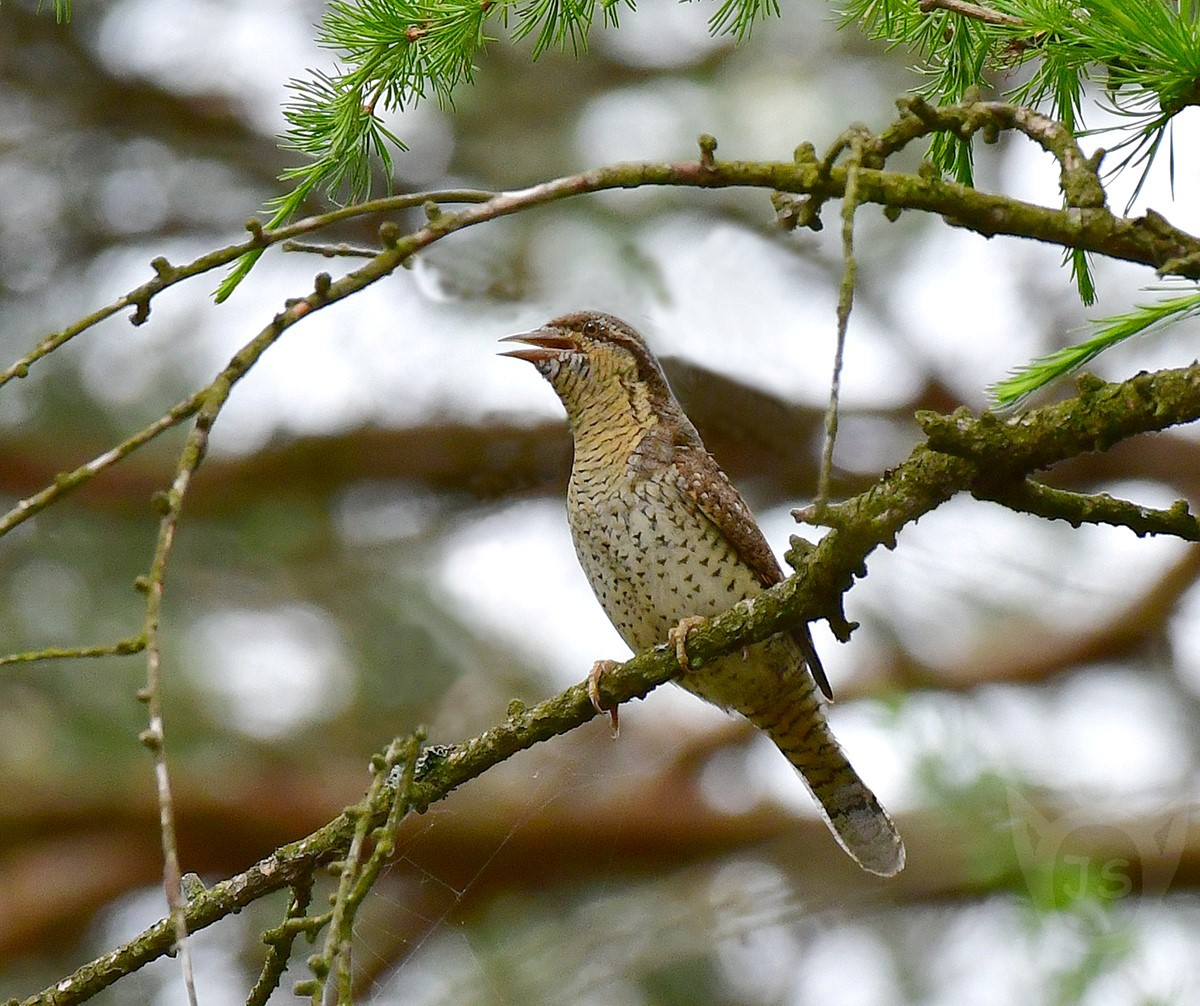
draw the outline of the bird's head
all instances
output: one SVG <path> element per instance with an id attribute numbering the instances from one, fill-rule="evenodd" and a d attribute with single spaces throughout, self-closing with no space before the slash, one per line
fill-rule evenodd
<path id="1" fill-rule="evenodd" d="M 531 362 L 556 390 L 573 422 L 591 408 L 602 405 L 608 408 L 629 407 L 639 414 L 648 409 L 657 413 L 674 412 L 677 408 L 660 366 L 640 335 L 631 327 L 613 316 L 599 312 L 581 311 L 557 317 L 539 329 L 501 340 L 525 343 L 527 347 L 502 354 Z"/>

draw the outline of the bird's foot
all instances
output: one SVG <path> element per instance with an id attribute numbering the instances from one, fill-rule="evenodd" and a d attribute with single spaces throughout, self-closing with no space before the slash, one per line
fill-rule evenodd
<path id="1" fill-rule="evenodd" d="M 680 620 L 678 624 L 668 631 L 667 639 L 674 647 L 676 656 L 681 669 L 685 672 L 691 669 L 686 652 L 686 643 L 688 634 L 696 627 L 705 623 L 706 619 L 696 616 L 689 616 Z"/>
<path id="2" fill-rule="evenodd" d="M 619 734 L 618 706 L 607 708 L 603 705 L 599 691 L 599 683 L 602 675 L 619 665 L 614 660 L 598 660 L 593 665 L 588 676 L 588 694 L 592 704 L 596 711 L 601 714 L 607 713 L 610 719 L 610 727 L 613 738 L 617 738 Z"/>

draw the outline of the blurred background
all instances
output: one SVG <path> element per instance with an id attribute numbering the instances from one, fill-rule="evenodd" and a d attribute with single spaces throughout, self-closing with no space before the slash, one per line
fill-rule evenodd
<path id="1" fill-rule="evenodd" d="M 1112 529 L 1073 529 L 959 498 L 906 530 L 845 599 L 860 628 L 846 647 L 817 630 L 837 696 L 833 726 L 909 841 L 908 869 L 893 882 L 866 877 L 835 846 L 786 762 L 742 725 L 671 687 L 623 710 L 619 743 L 601 720 L 513 759 L 414 820 L 358 926 L 361 999 L 383 1003 L 800 1004 L 1168 1003 L 1200 998 L 1200 835 L 1195 812 L 1200 684 L 1200 556 L 1195 548 Z M 187 503 L 168 579 L 165 618 L 166 725 L 185 869 L 219 880 L 322 824 L 363 792 L 369 754 L 424 722 L 434 743 L 461 740 L 500 720 L 511 697 L 534 701 L 583 678 L 595 658 L 626 656 L 577 569 L 562 510 L 571 447 L 556 398 L 529 366 L 496 357 L 498 339 L 582 306 L 617 312 L 648 334 L 688 411 L 781 553 L 796 528 L 787 510 L 812 498 L 832 357 L 840 253 L 834 206 L 823 233 L 775 231 L 767 192 L 634 190 L 575 200 L 450 236 L 404 271 L 292 328 L 235 390 Z M 149 279 L 155 255 L 178 263 L 238 240 L 290 161 L 276 146 L 287 79 L 332 62 L 312 41 L 316 0 L 80 0 L 67 26 L 30 0 L 0 5 L 0 353 L 7 365 L 45 336 Z M 917 78 L 905 59 L 841 30 L 826 3 L 795 2 L 739 48 L 706 32 L 712 5 L 653 3 L 594 34 L 585 59 L 494 43 L 451 111 L 426 104 L 388 121 L 412 149 L 396 159 L 395 188 L 513 188 L 617 160 L 694 159 L 699 132 L 717 135 L 720 156 L 787 160 L 801 140 L 824 147 L 853 120 L 881 129 Z M 31 995 L 164 914 L 152 765 L 141 745 L 143 661 L 137 656 L 0 668 L 0 997 Z M 868 206 L 858 214 L 858 297 L 846 357 L 835 494 L 860 492 L 919 441 L 913 410 L 986 405 L 983 388 L 1032 356 L 1077 339 L 1084 318 L 1058 250 L 1011 239 L 986 240 L 909 212 L 894 224 Z M 226 305 L 212 305 L 216 274 L 169 289 L 140 328 L 114 317 L 0 390 L 0 502 L 4 509 L 132 433 L 203 384 L 319 271 L 347 264 L 272 250 Z M 169 483 L 184 432 L 175 430 L 0 541 L 0 651 L 106 643 L 138 632 L 143 608 L 132 581 L 148 567 L 158 523 L 149 496 Z M 1127 496 L 1153 506 L 1200 496 L 1200 443 L 1184 428 L 1062 466 L 1054 484 Z M 263 959 L 258 935 L 283 914 L 277 897 L 201 933 L 195 940 L 201 1001 L 241 1001 Z M 1025 143 L 1006 140 L 978 152 L 978 185 L 1057 205 L 1055 165 Z M 1136 203 L 1199 230 L 1195 119 L 1182 114 L 1174 134 L 1175 190 L 1159 164 Z M 1094 369 L 1109 379 L 1194 359 L 1193 325 L 1104 356 Z M 1151 299 L 1149 270 L 1100 261 L 1098 318 Z M 116 985 L 100 1002 L 181 1002 L 177 966 L 165 960 Z M 367 219 L 333 236 L 370 245 L 380 221 Z M 1120 180 L 1110 199 L 1120 209 L 1134 180 Z"/>

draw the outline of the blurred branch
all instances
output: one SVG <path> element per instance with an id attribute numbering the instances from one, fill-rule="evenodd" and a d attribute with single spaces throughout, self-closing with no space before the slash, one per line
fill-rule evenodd
<path id="1" fill-rule="evenodd" d="M 359 481 L 390 482 L 420 490 L 459 494 L 465 504 L 511 496 L 561 492 L 569 474 L 572 450 L 567 429 L 557 420 L 526 423 L 486 420 L 474 425 L 436 417 L 420 425 L 400 428 L 362 427 L 335 434 L 302 436 L 272 443 L 244 457 L 211 456 L 205 460 L 204 476 L 190 491 L 189 512 L 195 516 L 224 517 L 268 498 L 279 501 L 291 495 L 328 501 Z M 820 435 L 823 409 L 791 402 L 707 369 L 667 358 L 663 365 L 707 444 L 729 474 L 747 485 L 758 507 L 813 495 L 817 469 L 809 453 L 796 450 L 796 444 L 811 443 Z M 1142 479 L 1159 482 L 1183 497 L 1200 497 L 1200 443 L 1168 432 L 1154 438 L 1118 444 L 1108 452 L 1079 455 L 1055 470 L 1055 482 L 1081 491 L 1114 480 Z M 79 502 L 99 512 L 141 513 L 162 481 L 162 460 L 155 456 L 130 456 L 91 482 Z M 49 483 L 74 460 L 56 453 L 66 447 L 61 440 L 36 440 L 0 440 L 0 495 L 19 499 Z M 909 402 L 884 410 L 843 409 L 839 418 L 844 432 L 862 420 L 904 423 L 913 410 L 942 410 L 957 404 L 945 387 L 931 383 Z M 844 497 L 870 486 L 873 478 L 860 471 L 834 472 L 835 495 Z"/>
<path id="2" fill-rule="evenodd" d="M 360 427 L 343 433 L 278 440 L 244 457 L 213 456 L 205 459 L 205 477 L 191 492 L 190 512 L 208 515 L 233 512 L 269 493 L 274 499 L 286 493 L 326 499 L 360 480 L 390 480 L 487 499 L 515 492 L 542 491 L 565 484 L 571 457 L 570 437 L 560 422 L 485 419 L 476 424 L 436 416 L 422 424 L 403 428 Z M 671 381 L 710 444 L 732 474 L 750 473 L 778 497 L 810 493 L 816 472 L 806 452 L 796 452 L 795 444 L 811 441 L 820 432 L 823 410 L 790 401 L 701 366 L 669 358 L 662 361 Z M 0 497 L 29 497 L 22 510 L 61 495 L 84 471 L 70 472 L 77 462 L 60 438 L 37 440 L 26 430 L 23 437 L 0 440 Z M 95 508 L 140 511 L 163 480 L 161 457 L 142 455 L 105 468 L 105 478 L 90 483 L 84 501 Z M 932 382 L 904 405 L 884 410 L 843 410 L 843 422 L 865 417 L 902 421 L 916 408 L 945 409 L 958 403 L 944 388 Z M 846 477 L 840 477 L 837 485 L 845 495 Z M 200 395 L 188 401 L 192 413 Z M 1186 463 L 1171 470 L 1189 471 Z"/>
<path id="3" fill-rule="evenodd" d="M 406 957 L 434 927 L 465 922 L 507 892 L 573 890 L 599 883 L 610 889 L 628 878 L 670 874 L 745 849 L 757 857 L 777 848 L 780 867 L 795 872 L 802 902 L 827 894 L 843 908 L 860 877 L 843 862 L 820 820 L 765 799 L 740 812 L 715 807 L 699 783 L 701 768 L 716 749 L 707 731 L 682 745 L 668 767 L 630 780 L 629 763 L 650 764 L 665 754 L 653 709 L 638 718 L 629 716 L 620 746 L 612 744 L 604 728 L 574 734 L 570 749 L 527 754 L 519 770 L 524 787 L 515 795 L 510 782 L 485 775 L 438 810 L 406 818 L 381 898 L 375 908 L 388 916 L 360 965 L 376 968 L 379 939 L 398 939 L 397 953 Z M 148 834 L 156 811 L 144 797 L 130 791 L 129 796 L 91 793 L 87 809 L 66 822 L 39 801 L 32 815 L 14 824 L 6 814 L 0 835 L 24 828 L 28 841 L 0 850 L 0 886 L 8 912 L 0 920 L 0 953 L 6 961 L 94 924 L 95 912 L 123 892 L 153 882 L 155 847 Z M 339 771 L 253 771 L 234 788 L 214 791 L 206 779 L 180 794 L 182 845 L 193 852 L 191 865 L 206 876 L 229 876 L 249 860 L 246 848 L 270 848 L 320 825 L 362 777 L 361 759 Z M 978 881 L 977 835 L 959 832 L 951 807 L 904 812 L 897 818 L 912 854 L 907 870 L 884 887 L 867 879 L 863 894 L 875 905 L 881 898 L 900 904 L 931 897 L 975 897 L 992 886 Z M 1172 889 L 1200 887 L 1200 833 L 1194 827 Z M 1122 835 L 1151 825 L 1116 806 L 1095 810 L 1096 820 Z M 714 730 L 722 749 L 749 740 L 753 733 L 730 721 Z M 997 813 L 995 821 L 976 822 L 996 842 L 1007 813 Z M 296 922 L 268 931 L 267 937 L 295 935 Z M 327 911 L 323 888 L 313 898 L 318 911 Z M 586 771 L 590 784 L 579 787 L 579 771 Z"/>
<path id="4" fill-rule="evenodd" d="M 986 803 L 975 801 L 970 814 L 953 805 L 936 814 L 910 814 L 902 819 L 913 862 L 881 891 L 879 884 L 840 868 L 832 849 L 804 844 L 807 821 L 749 850 L 742 860 L 774 866 L 758 890 L 753 879 L 737 893 L 752 907 L 754 925 L 787 924 L 798 918 L 868 920 L 886 931 L 911 932 L 924 904 L 945 915 L 983 914 L 997 902 L 1026 904 L 1020 892 L 1032 889 L 1054 865 L 1045 847 L 1014 852 L 1016 829 L 1066 821 L 1076 825 L 1052 851 L 1069 862 L 1110 863 L 1145 900 L 1159 901 L 1166 881 L 1186 899 L 1196 885 L 1200 856 L 1200 830 L 1194 824 L 1164 850 L 1161 833 L 1170 830 L 1174 839 L 1188 822 L 1191 808 L 1177 806 L 1135 817 L 1120 810 L 1087 810 L 1034 796 L 1018 808 L 1025 814 L 1014 815 L 1006 798 L 1013 788 Z M 510 962 L 505 977 L 530 957 L 550 957 L 556 970 L 555 1002 L 585 1002 L 593 988 L 634 969 L 631 958 L 650 970 L 661 960 L 694 959 L 677 941 L 678 891 L 703 891 L 683 909 L 694 931 L 735 939 L 743 932 L 714 912 L 713 878 L 722 874 L 711 861 L 637 870 L 637 860 L 619 887 L 606 870 L 601 879 L 602 897 L 579 897 L 599 856 L 577 856 L 582 883 L 520 890 L 528 917 L 496 934 L 488 949 Z M 422 908 L 389 915 L 364 967 L 362 990 L 377 991 L 379 982 L 387 983 L 431 934 L 437 934 L 447 919 Z M 491 974 L 480 968 L 478 985 L 455 985 L 453 1002 L 487 1002 Z M 468 924 L 480 898 L 468 908 L 454 912 L 450 923 Z M 987 865 L 970 853 L 982 845 L 996 853 Z M 646 937 L 657 932 L 656 922 L 666 928 L 661 940 Z M 1118 902 L 1121 909 L 1137 910 L 1131 898 Z M 602 898 L 607 913 L 600 915 L 595 902 Z M 998 892 L 990 905 L 986 893 Z M 590 966 L 603 959 L 603 969 Z"/>
<path id="5" fill-rule="evenodd" d="M 990 683 L 1009 684 L 1045 682 L 1053 675 L 1099 661 L 1112 661 L 1161 637 L 1170 616 L 1184 593 L 1196 583 L 1200 573 L 1200 548 L 1191 547 L 1141 594 L 1100 624 L 1063 625 L 1006 634 L 999 645 L 971 655 L 962 665 L 970 668 L 969 674 L 923 663 L 906 653 L 895 653 L 879 671 L 878 678 L 892 688 L 954 690 L 973 688 Z M 848 686 L 841 691 L 854 694 Z"/>
<path id="6" fill-rule="evenodd" d="M 140 652 L 145 648 L 145 638 L 141 635 L 120 640 L 115 643 L 89 647 L 65 648 L 57 647 L 0 655 L 0 666 L 9 664 L 26 663 L 48 660 L 65 659 L 77 659 L 117 655 L 128 655 Z"/>

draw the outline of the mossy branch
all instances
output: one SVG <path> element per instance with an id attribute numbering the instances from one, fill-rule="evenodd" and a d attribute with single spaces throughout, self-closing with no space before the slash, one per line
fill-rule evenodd
<path id="1" fill-rule="evenodd" d="M 1029 479 L 1009 489 L 975 490 L 976 498 L 994 501 L 1010 509 L 1029 513 L 1049 520 L 1064 520 L 1076 528 L 1086 523 L 1126 527 L 1138 535 L 1168 535 L 1192 542 L 1200 542 L 1200 521 L 1191 511 L 1187 502 L 1181 499 L 1166 509 L 1147 507 L 1103 493 L 1085 494 L 1054 488 Z"/>
<path id="2" fill-rule="evenodd" d="M 1200 419 L 1200 367 L 1139 374 L 1120 385 L 1083 380 L 1079 396 L 1007 421 L 986 414 L 980 418 L 961 410 L 950 416 L 922 415 L 929 440 L 869 490 L 845 502 L 795 513 L 799 519 L 818 520 L 832 529 L 818 544 L 794 552 L 796 571 L 782 583 L 691 630 L 686 651 L 694 667 L 813 618 L 826 618 L 843 637 L 849 628 L 841 612 L 841 599 L 856 577 L 864 576 L 867 557 L 879 546 L 893 547 L 902 528 L 961 491 L 984 493 L 1005 485 L 1020 486 L 1030 473 L 1089 451 L 1105 449 L 1126 438 Z M 188 932 L 198 930 L 285 886 L 306 890 L 316 869 L 347 854 L 355 835 L 385 824 L 397 798 L 418 813 L 518 752 L 579 727 L 597 715 L 583 682 L 529 709 L 514 701 L 503 721 L 477 737 L 452 746 L 425 749 L 417 763 L 411 762 L 412 747 L 394 746 L 385 767 L 406 759 L 415 767 L 410 777 L 373 787 L 366 801 L 302 840 L 283 847 L 247 871 L 194 895 L 180 907 Z M 81 1003 L 130 972 L 171 951 L 176 936 L 172 921 L 163 920 L 124 946 L 96 960 L 25 1002 L 25 1006 Z M 609 706 L 641 697 L 680 673 L 673 645 L 660 645 L 607 672 L 600 682 L 601 698 Z M 1172 522 L 1183 520 L 1183 507 L 1157 513 L 1146 510 L 1155 533 L 1178 533 Z M 1112 523 L 1120 508 L 1077 514 L 1080 522 Z M 288 935 L 306 926 L 307 919 L 290 918 Z"/>

